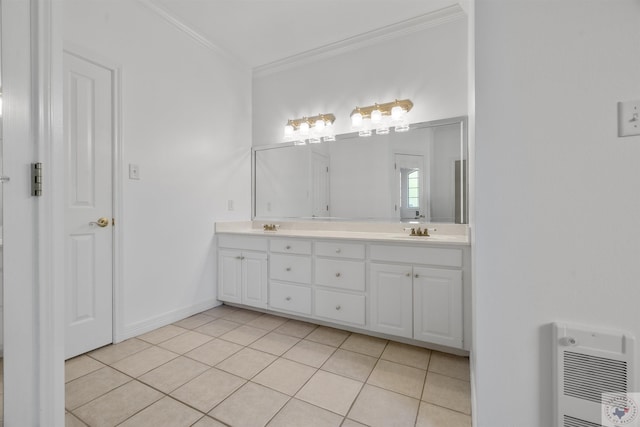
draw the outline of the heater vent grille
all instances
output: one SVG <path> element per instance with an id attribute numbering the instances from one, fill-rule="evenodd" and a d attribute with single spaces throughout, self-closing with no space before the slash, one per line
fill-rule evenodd
<path id="1" fill-rule="evenodd" d="M 602 425 L 572 417 L 570 416 L 564 415 L 564 427 L 602 427 Z"/>
<path id="2" fill-rule="evenodd" d="M 627 386 L 627 362 L 579 353 L 568 351 L 564 351 L 564 395 L 579 398 L 598 403 L 601 403 L 601 399 L 602 393 L 611 392 L 626 393 L 628 389 Z"/>

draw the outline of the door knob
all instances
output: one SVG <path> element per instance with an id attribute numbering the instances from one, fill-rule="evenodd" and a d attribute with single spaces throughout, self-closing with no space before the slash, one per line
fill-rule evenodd
<path id="1" fill-rule="evenodd" d="M 97 220 L 98 221 L 92 222 L 90 222 L 89 225 L 96 225 L 100 227 L 106 227 L 109 223 L 109 219 L 105 217 L 102 217 Z"/>

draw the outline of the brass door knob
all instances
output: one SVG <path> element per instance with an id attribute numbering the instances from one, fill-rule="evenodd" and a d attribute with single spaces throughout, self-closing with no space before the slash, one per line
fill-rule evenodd
<path id="1" fill-rule="evenodd" d="M 96 225 L 100 227 L 106 227 L 109 223 L 109 219 L 105 217 L 102 217 L 97 220 L 98 221 L 92 222 L 90 222 L 89 225 Z"/>

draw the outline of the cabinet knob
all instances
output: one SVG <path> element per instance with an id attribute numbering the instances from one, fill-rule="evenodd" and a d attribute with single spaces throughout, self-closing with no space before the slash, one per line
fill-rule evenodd
<path id="1" fill-rule="evenodd" d="M 291 267 L 287 267 L 286 270 L 287 272 L 291 271 Z"/>
<path id="2" fill-rule="evenodd" d="M 415 276 L 415 278 L 419 278 L 419 274 L 415 274 L 414 278 Z"/>
<path id="3" fill-rule="evenodd" d="M 335 253 L 336 252 L 337 253 L 341 253 L 341 249 L 340 248 L 336 249 Z"/>
<path id="4" fill-rule="evenodd" d="M 406 273 L 406 277 L 410 277 L 411 275 L 411 273 Z"/>
<path id="5" fill-rule="evenodd" d="M 243 258 L 240 256 L 236 256 L 235 259 L 239 259 L 239 260 Z"/>
<path id="6" fill-rule="evenodd" d="M 285 299 L 286 301 L 290 301 L 291 299 L 290 295 L 289 297 L 288 295 Z"/>
<path id="7" fill-rule="evenodd" d="M 339 278 L 340 276 L 341 278 L 341 273 L 337 272 L 339 273 L 336 273 L 335 276 Z"/>
<path id="8" fill-rule="evenodd" d="M 339 311 L 341 308 L 341 306 L 340 305 L 336 305 L 335 309 Z"/>
<path id="9" fill-rule="evenodd" d="M 291 249 L 291 247 L 292 246 L 288 245 L 284 248 L 287 250 Z"/>

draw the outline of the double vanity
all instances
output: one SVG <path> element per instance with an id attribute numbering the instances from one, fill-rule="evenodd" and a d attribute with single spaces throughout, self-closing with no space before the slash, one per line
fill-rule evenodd
<path id="1" fill-rule="evenodd" d="M 461 354 L 470 349 L 471 263 L 468 226 L 463 224 L 428 224 L 430 236 L 411 236 L 405 223 L 290 221 L 275 224 L 275 230 L 265 230 L 264 221 L 216 223 L 218 267 L 218 299 L 225 302 L 340 328 Z"/>

